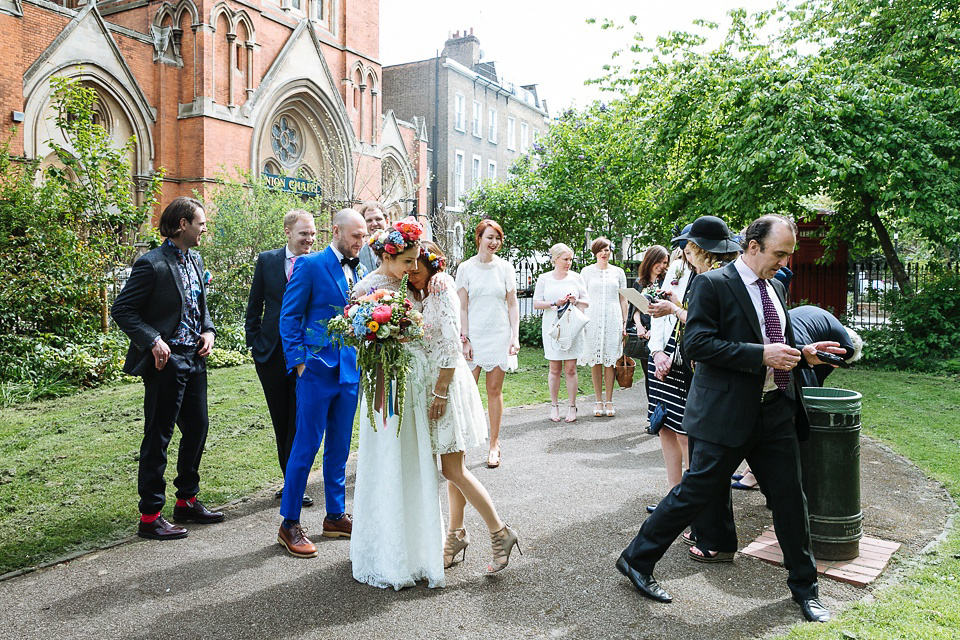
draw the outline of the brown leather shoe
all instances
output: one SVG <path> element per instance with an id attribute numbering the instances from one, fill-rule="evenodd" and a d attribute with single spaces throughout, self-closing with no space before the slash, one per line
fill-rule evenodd
<path id="1" fill-rule="evenodd" d="M 173 520 L 178 523 L 189 522 L 193 522 L 201 524 L 205 524 L 221 522 L 224 518 L 223 512 L 214 512 L 209 510 L 199 500 L 195 500 L 192 504 L 188 503 L 188 506 L 175 506 L 173 512 Z"/>
<path id="2" fill-rule="evenodd" d="M 326 516 L 323 521 L 323 531 L 322 536 L 330 538 L 336 538 L 341 537 L 350 539 L 352 532 L 352 518 L 350 514 L 344 514 L 339 520 L 332 520 Z"/>
<path id="3" fill-rule="evenodd" d="M 303 558 L 311 558 L 317 556 L 317 550 L 314 544 L 306 537 L 304 529 L 297 523 L 288 529 L 281 526 L 278 533 L 277 541 L 292 555 Z"/>
<path id="4" fill-rule="evenodd" d="M 152 522 L 148 523 L 141 520 L 138 525 L 137 535 L 144 538 L 159 540 L 169 540 L 183 538 L 187 536 L 188 532 L 185 528 L 174 525 L 170 523 L 160 515 Z"/>

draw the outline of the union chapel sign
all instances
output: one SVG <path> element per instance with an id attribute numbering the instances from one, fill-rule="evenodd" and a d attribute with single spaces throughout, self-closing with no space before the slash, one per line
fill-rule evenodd
<path id="1" fill-rule="evenodd" d="M 261 174 L 268 187 L 275 189 L 312 197 L 322 197 L 322 184 L 318 181 L 310 179 L 292 177 L 268 173 L 265 172 Z"/>

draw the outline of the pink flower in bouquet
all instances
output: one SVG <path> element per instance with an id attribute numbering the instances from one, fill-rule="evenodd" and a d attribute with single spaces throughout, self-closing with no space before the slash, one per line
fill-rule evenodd
<path id="1" fill-rule="evenodd" d="M 385 305 L 381 305 L 373 309 L 371 316 L 373 320 L 380 324 L 388 323 L 392 314 L 392 307 Z"/>

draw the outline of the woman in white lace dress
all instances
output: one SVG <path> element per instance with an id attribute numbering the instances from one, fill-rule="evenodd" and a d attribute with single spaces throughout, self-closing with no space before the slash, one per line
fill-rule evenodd
<path id="1" fill-rule="evenodd" d="M 426 402 L 429 369 L 426 352 L 422 345 L 412 342 L 405 345 L 413 358 L 407 374 L 407 388 L 399 435 L 396 415 L 385 418 L 376 411 L 377 431 L 369 422 L 365 396 L 361 405 L 357 470 L 355 485 L 353 527 L 350 549 L 353 576 L 357 581 L 383 588 L 391 587 L 398 590 L 425 579 L 430 588 L 445 586 L 442 554 L 443 528 L 436 463 L 431 442 Z M 380 287 L 398 291 L 403 275 L 416 271 L 420 244 L 402 241 L 388 248 L 374 236 L 371 246 L 381 261 L 380 266 L 356 285 L 354 295 L 362 295 Z"/>
<path id="2" fill-rule="evenodd" d="M 485 380 L 490 423 L 490 436 L 487 466 L 494 469 L 500 465 L 500 447 L 499 434 L 503 410 L 502 388 L 509 357 L 519 354 L 519 308 L 517 300 L 515 271 L 512 264 L 496 255 L 504 240 L 503 229 L 494 220 L 482 220 L 476 228 L 475 237 L 478 254 L 458 265 L 456 277 L 457 292 L 460 298 L 463 351 L 464 356 L 473 370 L 474 379 L 478 382 L 481 371 L 485 372 Z"/>
<path id="3" fill-rule="evenodd" d="M 558 316 L 558 309 L 568 302 L 575 305 L 583 312 L 589 305 L 588 293 L 580 275 L 572 271 L 573 251 L 565 244 L 559 243 L 551 246 L 550 255 L 555 268 L 539 276 L 536 283 L 533 301 L 534 308 L 542 310 L 542 334 L 545 358 L 549 361 L 548 383 L 551 400 L 551 421 L 560 422 L 560 415 L 558 398 L 561 377 L 565 377 L 568 396 L 568 407 L 565 422 L 571 423 L 577 421 L 577 409 L 576 402 L 578 386 L 577 358 L 583 346 L 583 330 L 578 334 L 567 349 L 562 348 L 548 335 Z"/>
<path id="4" fill-rule="evenodd" d="M 471 539 L 463 525 L 465 507 L 468 502 L 478 511 L 488 528 L 493 550 L 493 560 L 486 568 L 489 575 L 506 568 L 513 546 L 519 549 L 517 533 L 501 520 L 486 489 L 464 465 L 464 452 L 467 447 L 478 446 L 486 436 L 486 422 L 478 389 L 461 351 L 460 330 L 460 305 L 451 277 L 442 272 L 445 258 L 439 248 L 431 242 L 423 241 L 418 271 L 410 276 L 410 284 L 421 295 L 426 293 L 426 283 L 432 279 L 437 285 L 423 301 L 426 358 L 429 368 L 427 380 L 434 383 L 425 399 L 429 409 L 429 428 L 433 452 L 439 455 L 442 473 L 447 480 L 450 515 L 449 525 L 443 550 L 443 561 L 446 568 L 452 567 L 461 551 L 464 555 Z"/>
<path id="5" fill-rule="evenodd" d="M 610 264 L 611 242 L 606 237 L 599 237 L 591 244 L 591 251 L 596 258 L 596 263 L 585 267 L 581 272 L 591 303 L 585 314 L 591 319 L 584 329 L 584 345 L 577 363 L 581 366 L 590 366 L 595 398 L 594 416 L 615 416 L 612 398 L 614 378 L 614 366 L 621 355 L 627 320 L 627 301 L 619 295 L 619 289 L 627 287 L 626 276 L 622 268 Z M 600 399 L 605 386 L 606 400 Z"/>

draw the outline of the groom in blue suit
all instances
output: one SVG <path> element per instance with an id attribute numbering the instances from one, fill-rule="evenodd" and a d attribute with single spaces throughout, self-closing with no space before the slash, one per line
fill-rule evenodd
<path id="1" fill-rule="evenodd" d="M 316 557 L 316 547 L 306 536 L 299 523 L 302 501 L 309 474 L 322 441 L 324 442 L 323 469 L 326 513 L 323 523 L 323 537 L 351 537 L 353 520 L 345 511 L 345 470 L 358 398 L 359 375 L 355 348 L 337 346 L 327 333 L 327 322 L 342 311 L 347 302 L 350 289 L 364 274 L 357 257 L 367 234 L 364 218 L 353 209 L 343 209 L 332 219 L 333 241 L 324 251 L 303 256 L 296 261 L 283 298 L 279 321 L 279 330 L 288 370 L 296 370 L 297 380 L 296 434 L 287 464 L 280 513 L 284 519 L 278 534 L 278 542 L 296 557 Z"/>

